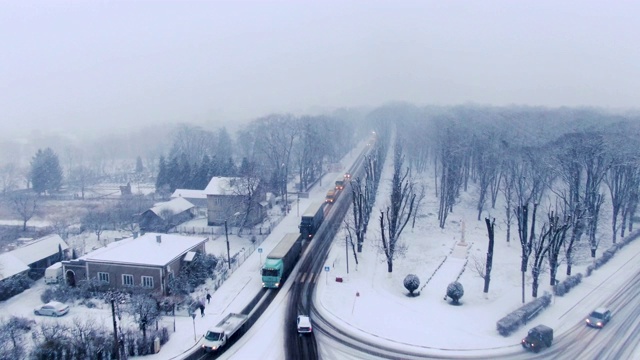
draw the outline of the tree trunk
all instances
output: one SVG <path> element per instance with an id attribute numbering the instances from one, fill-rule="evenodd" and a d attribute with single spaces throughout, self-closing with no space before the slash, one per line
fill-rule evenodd
<path id="1" fill-rule="evenodd" d="M 488 294 L 490 282 L 490 276 L 492 268 L 492 263 L 494 247 L 494 234 L 495 218 L 492 223 L 488 218 L 485 218 L 486 225 L 487 225 L 489 241 L 486 261 L 484 281 L 484 287 L 483 292 Z"/>
<path id="2" fill-rule="evenodd" d="M 539 275 L 539 271 L 538 270 L 534 268 L 532 271 L 532 276 L 533 280 L 532 287 L 532 296 L 533 298 L 537 298 L 538 289 L 539 285 L 538 280 Z"/>

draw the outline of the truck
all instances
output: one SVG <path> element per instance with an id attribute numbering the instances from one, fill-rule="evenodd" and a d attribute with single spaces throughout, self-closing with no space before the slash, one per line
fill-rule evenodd
<path id="1" fill-rule="evenodd" d="M 241 329 L 248 319 L 248 315 L 236 313 L 229 313 L 214 327 L 210 328 L 203 337 L 202 348 L 204 352 L 216 351 L 225 346 L 229 339 Z"/>
<path id="2" fill-rule="evenodd" d="M 261 271 L 262 279 L 262 286 L 266 288 L 279 288 L 295 265 L 302 251 L 302 237 L 300 233 L 289 233 L 284 235 L 283 239 L 276 246 L 268 255 L 263 266 Z"/>
<path id="3" fill-rule="evenodd" d="M 324 202 L 313 202 L 307 209 L 301 218 L 301 222 L 299 226 L 300 232 L 302 234 L 302 238 L 308 240 L 312 238 L 315 234 L 324 219 Z"/>
<path id="4" fill-rule="evenodd" d="M 547 326 L 541 324 L 534 327 L 529 330 L 527 335 L 522 341 L 522 346 L 526 349 L 537 353 L 543 348 L 551 346 L 553 339 L 553 329 Z"/>
<path id="5" fill-rule="evenodd" d="M 44 280 L 45 284 L 55 284 L 59 283 L 62 279 L 62 273 L 63 271 L 61 262 L 57 262 L 45 269 Z"/>

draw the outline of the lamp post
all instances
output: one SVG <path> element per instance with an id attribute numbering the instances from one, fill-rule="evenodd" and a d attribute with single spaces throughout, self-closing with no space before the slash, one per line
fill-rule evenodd
<path id="1" fill-rule="evenodd" d="M 230 249 L 230 245 L 228 235 L 227 224 L 227 220 L 225 219 L 224 223 L 225 229 L 226 243 L 227 247 L 228 261 L 228 268 L 231 269 Z"/>
<path id="2" fill-rule="evenodd" d="M 191 315 L 191 316 L 193 320 L 194 339 L 194 343 L 195 342 L 197 341 L 196 337 L 195 320 L 195 316 L 196 318 L 195 310 Z"/>
<path id="3" fill-rule="evenodd" d="M 230 247 L 230 245 L 228 235 L 227 219 L 225 219 L 224 223 L 225 231 L 226 243 L 227 247 L 228 261 L 228 268 L 231 269 Z M 231 216 L 235 217 L 243 213 L 240 212 L 237 212 Z"/>

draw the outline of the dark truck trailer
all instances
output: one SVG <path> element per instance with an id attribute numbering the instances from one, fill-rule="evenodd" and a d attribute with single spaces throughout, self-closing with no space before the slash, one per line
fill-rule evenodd
<path id="1" fill-rule="evenodd" d="M 303 239 L 309 240 L 313 237 L 320 226 L 324 218 L 324 208 L 325 202 L 315 202 L 310 205 L 302 216 L 301 221 L 299 228 Z"/>

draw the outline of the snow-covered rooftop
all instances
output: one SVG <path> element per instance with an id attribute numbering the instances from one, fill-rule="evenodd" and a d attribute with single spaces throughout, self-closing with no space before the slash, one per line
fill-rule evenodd
<path id="1" fill-rule="evenodd" d="M 206 199 L 206 195 L 204 191 L 205 190 L 185 189 L 176 189 L 172 195 L 171 194 L 171 198 L 181 198 L 202 199 Z"/>
<path id="2" fill-rule="evenodd" d="M 246 190 L 243 186 L 239 186 L 244 179 L 239 177 L 213 177 L 203 192 L 207 195 L 241 195 L 246 194 Z"/>
<path id="3" fill-rule="evenodd" d="M 206 237 L 193 237 L 174 234 L 147 233 L 136 238 L 132 237 L 111 243 L 105 247 L 94 251 L 80 258 L 87 261 L 116 263 L 137 264 L 160 266 L 165 266 L 174 259 L 192 249 L 202 243 L 209 239 Z M 160 241 L 156 238 L 160 236 Z"/>
<path id="4" fill-rule="evenodd" d="M 58 253 L 60 246 L 63 251 L 69 248 L 66 242 L 57 234 L 52 234 L 36 240 L 26 245 L 9 252 L 25 264 L 31 264 L 38 261 Z"/>
<path id="5" fill-rule="evenodd" d="M 150 210 L 157 215 L 162 218 L 164 217 L 162 215 L 164 211 L 170 211 L 173 215 L 181 213 L 190 209 L 194 207 L 192 203 L 182 197 L 178 197 L 166 202 L 156 203 Z"/>
<path id="6" fill-rule="evenodd" d="M 15 275 L 25 271 L 29 270 L 29 267 L 15 256 L 11 252 L 0 254 L 0 280 L 9 278 Z"/>

